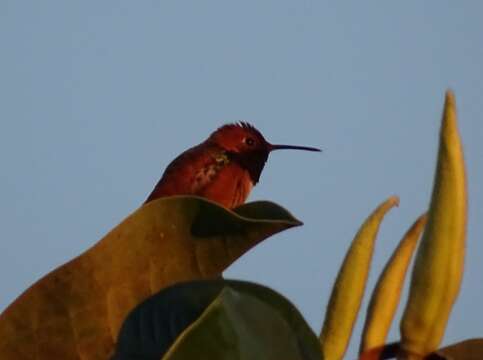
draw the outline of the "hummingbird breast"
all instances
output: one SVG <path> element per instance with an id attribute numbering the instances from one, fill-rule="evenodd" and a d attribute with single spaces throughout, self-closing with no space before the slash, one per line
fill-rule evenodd
<path id="1" fill-rule="evenodd" d="M 161 197 L 177 195 L 197 195 L 218 203 L 228 208 L 233 208 L 244 203 L 254 184 L 249 171 L 221 148 L 203 143 L 184 152 L 169 164 L 160 180 L 145 202 L 146 203 Z"/>
<path id="2" fill-rule="evenodd" d="M 234 208 L 244 203 L 248 196 L 253 186 L 249 173 L 236 163 L 229 163 L 221 169 L 217 171 L 216 175 L 204 186 L 195 194 L 206 198 L 216 202 L 228 208 Z"/>

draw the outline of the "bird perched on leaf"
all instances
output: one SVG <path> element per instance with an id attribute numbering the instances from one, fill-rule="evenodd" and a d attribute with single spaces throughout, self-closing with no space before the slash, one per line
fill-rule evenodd
<path id="1" fill-rule="evenodd" d="M 234 208 L 244 203 L 254 185 L 258 183 L 262 171 L 271 151 L 283 149 L 292 149 L 312 151 L 322 151 L 319 149 L 311 147 L 287 145 L 274 145 L 267 142 L 261 133 L 253 126 L 244 122 L 223 125 L 215 131 L 203 142 L 185 151 L 170 163 L 159 181 L 145 202 L 146 203 L 161 197 L 177 195 L 195 195 L 203 197 L 218 203 L 227 208 Z"/>

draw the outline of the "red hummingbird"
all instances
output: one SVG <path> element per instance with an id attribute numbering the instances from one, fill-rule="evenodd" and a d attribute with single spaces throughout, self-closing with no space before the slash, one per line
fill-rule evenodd
<path id="1" fill-rule="evenodd" d="M 223 125 L 215 131 L 203 142 L 185 151 L 170 163 L 159 181 L 145 202 L 146 203 L 161 197 L 176 195 L 195 195 L 207 198 L 228 208 L 234 208 L 244 203 L 254 185 L 258 183 L 262 171 L 271 151 L 283 149 L 294 149 L 312 151 L 322 151 L 312 147 L 285 145 L 274 145 L 267 142 L 261 133 L 253 126 L 244 122 Z"/>

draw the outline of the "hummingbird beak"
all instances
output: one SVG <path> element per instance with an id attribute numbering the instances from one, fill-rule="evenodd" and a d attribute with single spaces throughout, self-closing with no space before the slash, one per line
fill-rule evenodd
<path id="1" fill-rule="evenodd" d="M 321 152 L 323 150 L 313 147 L 302 146 L 290 145 L 286 145 L 278 144 L 274 145 L 272 144 L 268 144 L 268 147 L 269 151 L 280 150 L 287 149 L 300 150 L 317 152 Z"/>

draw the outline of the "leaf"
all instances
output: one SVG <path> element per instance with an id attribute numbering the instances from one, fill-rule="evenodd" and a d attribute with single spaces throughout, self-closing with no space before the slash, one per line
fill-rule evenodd
<path id="1" fill-rule="evenodd" d="M 359 311 L 364 292 L 373 252 L 375 240 L 381 223 L 386 213 L 393 207 L 399 204 L 398 196 L 392 196 L 378 206 L 362 225 L 352 242 L 340 269 L 333 287 L 320 337 L 320 341 L 324 358 L 326 360 L 339 359 L 343 358 L 350 339 L 355 321 Z"/>
<path id="2" fill-rule="evenodd" d="M 194 281 L 175 285 L 160 292 L 138 306 L 127 318 L 120 333 L 115 360 L 142 359 L 160 359 L 171 344 L 170 351 L 162 358 L 166 360 L 187 359 L 260 359 L 289 360 L 306 359 L 320 360 L 321 356 L 318 339 L 295 307 L 285 298 L 269 288 L 253 283 L 230 280 L 210 280 L 206 281 Z"/>
<path id="3" fill-rule="evenodd" d="M 445 347 L 437 351 L 429 356 L 428 360 L 438 359 L 457 360 L 479 360 L 483 359 L 483 338 L 473 338 L 475 339 L 470 339 L 454 344 Z"/>
<path id="4" fill-rule="evenodd" d="M 41 359 L 106 359 L 112 354 L 115 340 L 122 322 L 129 311 L 149 296 L 170 285 L 181 281 L 219 277 L 228 266 L 245 252 L 270 235 L 301 224 L 298 220 L 277 205 L 270 203 L 254 204 L 251 212 L 257 214 L 256 218 L 245 217 L 202 198 L 182 196 L 176 196 L 150 202 L 133 213 L 89 250 L 45 276 L 26 291 L 0 315 L 0 357 L 5 360 Z"/>
<path id="5" fill-rule="evenodd" d="M 400 353 L 400 343 L 396 342 L 390 343 L 367 351 L 360 355 L 359 360 L 378 360 L 393 359 L 399 356 L 398 359 L 413 359 L 436 360 L 479 360 L 483 359 L 483 338 L 474 338 L 450 345 L 440 349 L 425 356 L 417 356 L 407 357 L 407 354 Z"/>
<path id="6" fill-rule="evenodd" d="M 403 237 L 386 265 L 377 282 L 367 309 L 366 315 L 366 319 L 363 330 L 360 351 L 361 356 L 366 352 L 370 352 L 373 358 L 378 358 L 375 354 L 375 349 L 380 349 L 382 350 L 400 299 L 401 292 L 408 267 L 418 240 L 427 222 L 427 217 L 424 213 L 413 224 Z"/>
<path id="7" fill-rule="evenodd" d="M 457 126 L 456 106 L 453 92 L 447 91 L 440 135 L 438 157 L 427 225 L 418 249 L 412 275 L 408 301 L 401 322 L 401 346 L 403 353 L 418 356 L 423 356 L 437 349 L 442 339 L 454 303 L 458 295 L 464 268 L 467 214 L 467 194 L 465 168 L 462 145 Z"/>

